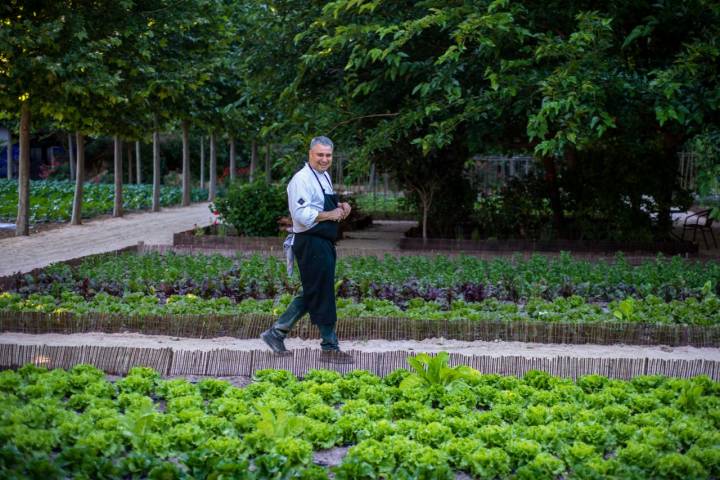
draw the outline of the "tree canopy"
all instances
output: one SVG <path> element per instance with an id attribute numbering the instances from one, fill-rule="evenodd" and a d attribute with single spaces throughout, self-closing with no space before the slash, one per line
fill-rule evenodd
<path id="1" fill-rule="evenodd" d="M 533 155 L 542 166 L 539 189 L 552 206 L 556 233 L 579 237 L 602 224 L 598 236 L 632 237 L 646 235 L 652 223 L 656 236 L 669 232 L 671 208 L 688 200 L 677 182 L 677 152 L 692 147 L 698 154 L 700 192 L 716 181 L 720 172 L 720 89 L 718 85 L 720 6 L 711 0 L 578 2 L 485 0 L 417 1 L 339 0 L 328 2 L 219 0 L 27 1 L 10 0 L 0 7 L 0 116 L 16 120 L 25 101 L 36 122 L 90 134 L 114 134 L 127 139 L 146 138 L 154 128 L 179 129 L 182 122 L 248 143 L 259 140 L 294 146 L 301 156 L 311 135 L 328 134 L 357 162 L 372 163 L 392 175 L 428 215 L 424 222 L 432 235 L 452 236 L 468 217 L 477 196 L 463 174 L 474 154 L 521 153 Z"/>

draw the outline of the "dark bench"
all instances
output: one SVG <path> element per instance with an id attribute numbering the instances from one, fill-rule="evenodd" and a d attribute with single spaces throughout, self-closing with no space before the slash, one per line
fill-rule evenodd
<path id="1" fill-rule="evenodd" d="M 686 217 L 683 224 L 682 238 L 684 241 L 686 232 L 692 231 L 692 241 L 696 242 L 696 237 L 698 230 L 702 235 L 706 248 L 709 248 L 709 244 L 706 236 L 706 232 L 709 233 L 716 249 L 718 246 L 712 227 L 714 219 L 710 215 L 711 209 L 706 209 L 694 213 Z"/>

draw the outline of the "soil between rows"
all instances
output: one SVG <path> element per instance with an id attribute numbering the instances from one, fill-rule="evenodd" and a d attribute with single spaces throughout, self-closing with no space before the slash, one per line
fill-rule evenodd
<path id="1" fill-rule="evenodd" d="M 602 358 L 646 358 L 670 360 L 697 360 L 720 361 L 720 348 L 700 348 L 688 346 L 671 347 L 660 345 L 656 346 L 572 344 L 549 344 L 494 341 L 462 341 L 439 338 L 431 338 L 420 341 L 389 341 L 385 340 L 341 341 L 341 349 L 365 352 L 386 352 L 390 351 L 425 352 L 430 353 L 444 351 L 466 355 L 511 356 L 538 358 L 569 357 Z M 107 347 L 171 348 L 175 350 L 187 350 L 208 351 L 220 349 L 239 350 L 264 350 L 268 348 L 261 339 L 240 339 L 229 337 L 202 339 L 128 333 L 117 334 L 97 333 L 69 334 L 30 334 L 6 332 L 0 334 L 0 344 L 14 344 L 60 346 L 76 346 L 95 345 Z M 287 338 L 286 345 L 289 350 L 306 348 L 320 349 L 319 340 L 303 340 L 296 338 Z"/>

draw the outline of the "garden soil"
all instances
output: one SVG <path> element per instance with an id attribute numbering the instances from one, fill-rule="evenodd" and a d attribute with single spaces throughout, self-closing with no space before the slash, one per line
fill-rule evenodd
<path id="1" fill-rule="evenodd" d="M 670 360 L 697 360 L 720 361 L 720 349 L 713 348 L 619 345 L 594 345 L 548 344 L 496 341 L 492 342 L 476 341 L 472 342 L 435 338 L 418 341 L 389 341 L 385 340 L 341 341 L 341 349 L 365 352 L 387 352 L 391 351 L 424 352 L 430 353 L 444 351 L 466 355 L 515 356 L 538 358 L 571 357 L 596 358 L 644 358 Z M 175 350 L 208 351 L 222 349 L 245 351 L 268 349 L 260 339 L 238 339 L 231 337 L 224 337 L 203 339 L 148 335 L 131 333 L 117 334 L 96 333 L 74 334 L 30 334 L 5 332 L 0 334 L 0 344 L 64 346 L 76 346 L 93 345 L 109 347 L 171 348 Z M 296 338 L 286 339 L 288 349 L 319 348 L 319 340 L 303 340 Z"/>

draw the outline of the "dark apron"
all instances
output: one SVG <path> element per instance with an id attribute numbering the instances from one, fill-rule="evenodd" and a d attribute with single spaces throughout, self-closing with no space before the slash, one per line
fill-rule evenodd
<path id="1" fill-rule="evenodd" d="M 335 278 L 336 255 L 335 244 L 338 234 L 338 223 L 333 221 L 322 221 L 307 231 L 295 234 L 294 242 L 292 248 L 298 264 L 301 280 L 305 305 L 310 314 L 311 322 L 317 325 L 335 325 L 337 318 L 334 282 Z M 324 194 L 324 202 L 323 211 L 331 211 L 338 207 L 338 198 L 336 194 L 327 194 L 314 171 L 308 166 L 315 176 Z"/>

